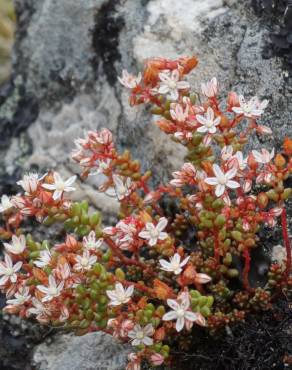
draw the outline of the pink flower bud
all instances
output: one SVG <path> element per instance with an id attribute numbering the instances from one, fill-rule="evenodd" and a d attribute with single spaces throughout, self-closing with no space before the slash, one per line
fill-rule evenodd
<path id="1" fill-rule="evenodd" d="M 160 354 L 159 353 L 155 353 L 151 355 L 150 360 L 151 358 L 151 362 L 154 366 L 158 366 L 161 365 L 164 361 L 164 357 Z"/>

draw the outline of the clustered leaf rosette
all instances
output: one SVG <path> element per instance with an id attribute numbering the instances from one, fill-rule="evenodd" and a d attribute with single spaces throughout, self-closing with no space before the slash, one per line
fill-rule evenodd
<path id="1" fill-rule="evenodd" d="M 169 182 L 150 190 L 149 181 L 152 172 L 142 172 L 139 161 L 132 159 L 128 150 L 120 154 L 114 145 L 112 133 L 106 127 L 97 132 L 89 131 L 84 138 L 76 140 L 72 158 L 81 166 L 83 179 L 90 175 L 96 179 L 98 191 L 117 199 L 120 204 L 119 219 L 115 225 L 103 227 L 100 212 L 91 212 L 87 201 L 72 202 L 69 197 L 74 190 L 76 175 L 64 180 L 58 172 L 49 172 L 42 176 L 30 172 L 17 183 L 24 191 L 14 196 L 2 195 L 0 207 L 2 218 L 0 233 L 4 248 L 4 259 L 0 261 L 0 288 L 7 298 L 7 305 L 4 310 L 25 317 L 34 317 L 41 323 L 73 329 L 79 334 L 100 330 L 110 334 L 123 342 L 132 344 L 134 350 L 129 356 L 128 370 L 140 368 L 142 360 L 147 359 L 154 367 L 171 361 L 170 351 L 173 347 L 186 349 L 190 338 L 200 327 L 213 331 L 227 324 L 244 319 L 247 313 L 271 308 L 273 293 L 291 289 L 291 253 L 284 202 L 291 196 L 291 189 L 284 187 L 291 172 L 291 140 L 286 137 L 281 154 L 264 148 L 246 152 L 245 147 L 250 135 L 255 132 L 261 135 L 271 135 L 271 129 L 258 123 L 269 103 L 254 97 L 248 100 L 234 92 L 229 93 L 226 102 L 218 100 L 219 86 L 216 78 L 201 84 L 201 92 L 192 91 L 186 76 L 198 63 L 195 57 L 183 57 L 176 60 L 157 58 L 146 60 L 144 71 L 136 76 L 124 71 L 119 80 L 130 92 L 130 102 L 132 106 L 145 103 L 151 105 L 153 114 L 157 116 L 156 125 L 173 140 L 187 149 L 186 161 Z M 263 226 L 274 227 L 281 216 L 284 247 L 277 246 L 264 284 L 258 284 L 250 279 L 250 266 L 258 262 L 251 257 L 251 250 L 262 247 L 258 234 Z M 32 218 L 45 225 L 63 224 L 66 236 L 57 243 L 46 240 L 36 241 L 33 235 L 24 234 L 23 221 Z"/>

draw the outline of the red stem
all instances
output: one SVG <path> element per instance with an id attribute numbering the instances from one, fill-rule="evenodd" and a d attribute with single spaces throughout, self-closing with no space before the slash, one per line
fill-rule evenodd
<path id="1" fill-rule="evenodd" d="M 245 257 L 245 262 L 243 272 L 243 283 L 244 287 L 247 291 L 251 291 L 250 290 L 249 280 L 248 277 L 250 269 L 250 262 L 251 260 L 250 255 L 248 249 L 249 248 L 245 248 L 243 253 L 244 259 Z"/>
<path id="2" fill-rule="evenodd" d="M 289 277 L 289 276 L 291 268 L 291 247 L 288 233 L 287 214 L 286 209 L 284 206 L 281 214 L 282 234 L 286 251 L 287 258 L 286 265 L 285 273 L 284 273 L 286 281 Z"/>
<path id="3" fill-rule="evenodd" d="M 143 271 L 148 270 L 148 272 L 149 272 L 153 274 L 154 273 L 149 271 L 149 266 L 146 265 L 139 261 L 126 257 L 113 241 L 109 238 L 107 236 L 104 240 L 108 245 L 114 254 L 126 265 L 134 265 L 140 267 Z"/>

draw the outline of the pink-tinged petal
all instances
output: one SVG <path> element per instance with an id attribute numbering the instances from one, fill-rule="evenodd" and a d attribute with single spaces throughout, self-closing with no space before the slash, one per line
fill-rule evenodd
<path id="1" fill-rule="evenodd" d="M 213 186 L 218 185 L 218 181 L 216 177 L 210 177 L 212 178 L 208 178 L 204 179 L 204 183 L 205 182 L 208 184 Z"/>
<path id="2" fill-rule="evenodd" d="M 237 173 L 237 169 L 238 168 L 234 167 L 233 168 L 228 171 L 227 171 L 225 175 L 226 179 L 230 180 L 230 179 L 234 178 Z"/>
<path id="3" fill-rule="evenodd" d="M 216 186 L 215 193 L 218 198 L 219 196 L 220 198 L 221 194 L 222 196 L 225 190 L 225 186 L 221 184 L 219 184 Z"/>
<path id="4" fill-rule="evenodd" d="M 212 167 L 215 175 L 217 178 L 218 179 L 225 179 L 225 176 L 220 167 L 216 164 L 215 163 Z"/>
<path id="5" fill-rule="evenodd" d="M 168 236 L 168 234 L 164 232 L 160 232 L 159 238 L 157 239 L 161 240 L 165 240 Z"/>
<path id="6" fill-rule="evenodd" d="M 20 270 L 23 264 L 23 262 L 19 261 L 13 266 L 13 270 L 16 272 Z"/>
<path id="7" fill-rule="evenodd" d="M 132 345 L 135 346 L 140 345 L 141 341 L 140 339 L 135 339 L 132 341 Z"/>
<path id="8" fill-rule="evenodd" d="M 176 322 L 176 328 L 177 332 L 180 332 L 183 328 L 185 323 L 185 319 L 183 317 L 179 317 Z"/>
<path id="9" fill-rule="evenodd" d="M 2 276 L 0 279 L 0 286 L 4 285 L 8 282 L 9 278 L 9 277 L 5 275 L 6 276 Z"/>
<path id="10" fill-rule="evenodd" d="M 157 238 L 151 238 L 148 242 L 149 245 L 152 246 L 153 246 L 157 244 Z"/>
<path id="11" fill-rule="evenodd" d="M 206 274 L 202 273 L 197 273 L 195 277 L 195 281 L 198 283 L 203 284 L 205 284 L 211 281 L 212 280 L 210 276 Z"/>
<path id="12" fill-rule="evenodd" d="M 147 346 L 151 346 L 153 343 L 153 339 L 146 336 L 147 337 L 144 337 L 142 341 L 144 344 L 145 345 Z"/>
<path id="13" fill-rule="evenodd" d="M 126 290 L 126 295 L 128 296 L 132 296 L 132 295 L 134 291 L 134 285 L 129 286 Z"/>
<path id="14" fill-rule="evenodd" d="M 53 176 L 54 178 L 55 183 L 59 182 L 63 182 L 62 178 L 61 177 L 58 172 L 54 172 Z"/>
<path id="15" fill-rule="evenodd" d="M 232 189 L 235 189 L 240 187 L 240 184 L 237 182 L 232 180 L 228 180 L 228 183 L 227 181 L 226 186 Z"/>
<path id="16" fill-rule="evenodd" d="M 16 283 L 17 279 L 17 275 L 16 274 L 12 274 L 14 275 L 10 276 L 10 280 L 12 283 Z"/>
<path id="17" fill-rule="evenodd" d="M 58 190 L 56 190 L 53 195 L 53 199 L 56 200 L 60 199 L 62 195 L 63 192 Z"/>
<path id="18" fill-rule="evenodd" d="M 10 256 L 6 253 L 5 254 L 4 258 L 5 262 L 5 263 L 8 268 L 12 268 L 13 266 L 12 260 Z"/>
<path id="19" fill-rule="evenodd" d="M 252 150 L 252 154 L 254 157 L 256 161 L 261 163 L 262 161 L 262 154 L 259 152 L 255 150 Z"/>
<path id="20" fill-rule="evenodd" d="M 167 218 L 163 217 L 161 218 L 160 219 L 156 227 L 157 230 L 162 231 L 164 230 L 168 223 L 168 222 Z"/>
<path id="21" fill-rule="evenodd" d="M 159 79 L 163 82 L 169 82 L 170 78 L 169 77 L 166 73 L 159 73 Z"/>
<path id="22" fill-rule="evenodd" d="M 71 192 L 76 190 L 76 188 L 75 187 L 67 186 L 66 187 L 64 190 L 67 192 Z"/>
<path id="23" fill-rule="evenodd" d="M 154 332 L 154 329 L 152 324 L 147 324 L 144 328 L 143 330 L 145 335 L 148 336 L 152 336 Z"/>
<path id="24" fill-rule="evenodd" d="M 167 303 L 169 306 L 170 307 L 174 310 L 177 310 L 179 307 L 179 305 L 176 300 L 172 299 L 167 299 Z"/>
<path id="25" fill-rule="evenodd" d="M 206 113 L 207 121 L 213 121 L 214 119 L 214 112 L 212 108 L 210 107 L 209 106 Z"/>
<path id="26" fill-rule="evenodd" d="M 177 88 L 180 89 L 188 89 L 190 88 L 190 84 L 188 82 L 184 81 L 180 81 L 178 82 L 177 83 Z"/>
<path id="27" fill-rule="evenodd" d="M 178 90 L 173 90 L 171 91 L 170 92 L 170 98 L 175 101 L 177 101 L 179 96 Z"/>
<path id="28" fill-rule="evenodd" d="M 186 265 L 190 258 L 190 256 L 186 257 L 181 263 L 180 265 L 182 268 L 185 264 Z"/>
<path id="29" fill-rule="evenodd" d="M 171 311 L 163 315 L 162 320 L 167 321 L 175 320 L 177 317 L 177 315 L 175 311 Z"/>
<path id="30" fill-rule="evenodd" d="M 142 231 L 139 233 L 139 237 L 144 239 L 148 239 L 150 237 L 150 233 L 147 231 Z"/>
<path id="31" fill-rule="evenodd" d="M 214 134 L 216 131 L 216 127 L 215 126 L 211 126 L 213 127 L 209 128 L 209 133 Z"/>
<path id="32" fill-rule="evenodd" d="M 159 87 L 158 92 L 161 94 L 165 94 L 169 92 L 169 89 L 167 85 L 163 85 Z"/>
<path id="33" fill-rule="evenodd" d="M 65 186 L 69 186 L 73 184 L 76 180 L 77 176 L 75 175 L 71 177 L 65 181 Z"/>
<path id="34" fill-rule="evenodd" d="M 206 133 L 208 130 L 209 129 L 205 126 L 199 126 L 201 127 L 197 128 L 197 132 L 202 133 Z"/>
<path id="35" fill-rule="evenodd" d="M 196 321 L 197 317 L 197 314 L 193 312 L 189 311 L 186 311 L 185 314 L 185 318 L 188 320 L 193 322 Z"/>
<path id="36" fill-rule="evenodd" d="M 43 293 L 46 294 L 48 293 L 48 288 L 44 286 L 40 285 L 38 285 L 37 288 L 39 290 Z"/>
<path id="37" fill-rule="evenodd" d="M 166 269 L 168 272 L 169 268 L 171 268 L 171 264 L 165 260 L 164 259 L 160 259 L 162 260 L 159 260 L 160 265 L 165 269 Z"/>
<path id="38" fill-rule="evenodd" d="M 202 314 L 198 313 L 196 313 L 197 317 L 195 321 L 196 324 L 204 327 L 207 325 L 206 320 Z"/>
<path id="39" fill-rule="evenodd" d="M 200 115 L 196 115 L 196 117 L 197 121 L 203 125 L 206 125 L 208 121 L 204 116 Z"/>

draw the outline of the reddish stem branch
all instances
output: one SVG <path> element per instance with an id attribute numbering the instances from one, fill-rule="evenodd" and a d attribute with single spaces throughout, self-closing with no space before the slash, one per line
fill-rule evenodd
<path id="1" fill-rule="evenodd" d="M 289 276 L 291 269 L 291 247 L 288 233 L 287 214 L 285 207 L 284 206 L 281 214 L 282 234 L 286 251 L 287 260 L 286 262 L 285 277 L 286 281 L 289 277 Z"/>
<path id="2" fill-rule="evenodd" d="M 153 274 L 153 272 L 149 271 L 149 266 L 148 266 L 141 262 L 135 259 L 133 259 L 126 257 L 114 242 L 110 238 L 106 237 L 104 240 L 108 245 L 114 254 L 126 265 L 134 265 L 140 267 L 143 271 L 148 270 L 148 272 Z"/>
<path id="3" fill-rule="evenodd" d="M 250 255 L 248 249 L 249 248 L 245 248 L 243 254 L 243 255 L 245 259 L 244 267 L 243 272 L 243 283 L 244 287 L 248 292 L 250 289 L 249 281 L 248 277 L 250 269 L 250 262 L 251 260 Z"/>

